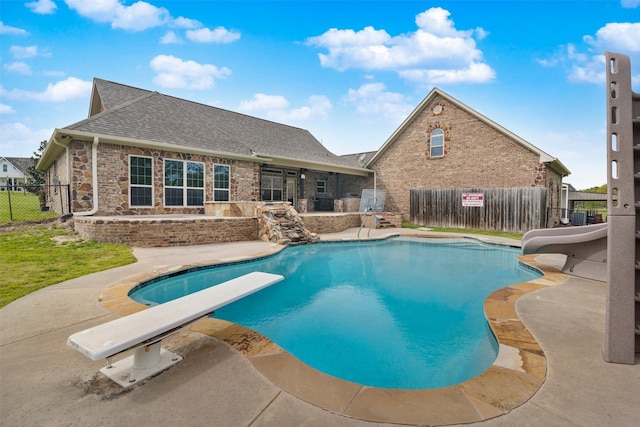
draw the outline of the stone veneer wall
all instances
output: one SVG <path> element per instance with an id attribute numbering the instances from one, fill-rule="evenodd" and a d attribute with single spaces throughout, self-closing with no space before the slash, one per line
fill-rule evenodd
<path id="1" fill-rule="evenodd" d="M 540 162 L 540 156 L 521 145 L 504 134 L 442 98 L 438 97 L 431 104 L 426 106 L 381 156 L 373 166 L 377 173 L 377 188 L 388 190 L 384 210 L 391 212 L 409 213 L 409 190 L 413 188 L 438 189 L 457 188 L 503 188 L 536 186 L 547 187 L 548 170 L 546 165 Z M 444 132 L 444 158 L 430 158 L 430 133 L 436 128 L 441 128 Z M 437 115 L 432 108 L 437 105 L 442 106 Z"/>
<path id="2" fill-rule="evenodd" d="M 156 247 L 183 246 L 229 242 L 258 240 L 258 218 L 224 217 L 213 217 L 202 215 L 194 215 L 189 217 L 133 216 L 99 216 L 73 217 L 74 228 L 83 239 L 90 239 L 103 242 L 120 243 L 135 247 Z M 313 233 L 333 233 L 360 226 L 362 220 L 360 213 L 345 213 L 339 214 L 331 213 L 326 215 L 318 214 L 300 215 L 306 229 Z"/>
<path id="3" fill-rule="evenodd" d="M 97 147 L 99 160 L 97 171 L 99 188 L 98 197 L 98 215 L 146 215 L 169 214 L 204 214 L 204 207 L 172 207 L 164 206 L 163 178 L 164 174 L 164 160 L 168 159 L 201 162 L 205 164 L 205 201 L 213 201 L 213 164 L 230 165 L 231 181 L 231 200 L 257 201 L 259 197 L 259 167 L 256 163 L 199 155 L 138 148 L 105 143 L 99 143 Z M 73 212 L 78 213 L 91 210 L 93 205 L 92 142 L 75 140 L 70 145 L 69 150 L 72 161 L 71 178 L 71 195 Z M 129 202 L 129 161 L 130 155 L 149 157 L 153 159 L 154 180 L 153 197 L 153 207 L 130 207 Z M 60 181 L 66 183 L 66 177 L 59 176 Z M 61 163 L 64 155 L 56 162 Z"/>
<path id="4" fill-rule="evenodd" d="M 74 228 L 82 238 L 105 242 L 124 244 L 135 247 L 157 247 L 182 246 L 228 242 L 258 240 L 257 218 L 234 218 L 208 217 L 203 215 L 190 218 L 168 218 L 143 216 L 133 217 L 112 216 L 108 217 L 74 217 Z"/>
<path id="5" fill-rule="evenodd" d="M 306 229 L 313 233 L 320 234 L 339 232 L 354 227 L 360 227 L 362 219 L 360 213 L 334 213 L 330 215 L 312 214 L 300 214 Z"/>

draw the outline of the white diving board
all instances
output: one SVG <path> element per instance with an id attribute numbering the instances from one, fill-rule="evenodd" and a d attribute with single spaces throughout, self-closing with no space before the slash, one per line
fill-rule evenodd
<path id="1" fill-rule="evenodd" d="M 182 357 L 161 348 L 161 340 L 174 333 L 183 327 L 203 317 L 211 314 L 217 309 L 283 280 L 284 276 L 263 272 L 253 272 L 185 296 L 71 335 L 67 341 L 68 345 L 93 360 L 107 359 L 108 365 L 100 370 L 104 374 L 125 388 L 164 370 L 180 361 Z M 135 350 L 133 355 L 112 364 L 109 358 L 129 350 Z"/>

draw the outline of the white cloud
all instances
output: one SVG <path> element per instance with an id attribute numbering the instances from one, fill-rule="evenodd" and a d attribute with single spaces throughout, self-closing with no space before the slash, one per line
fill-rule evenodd
<path id="1" fill-rule="evenodd" d="M 26 75 L 30 75 L 32 74 L 29 65 L 23 62 L 14 62 L 12 63 L 3 65 L 3 69 L 7 71 L 12 73 L 16 73 Z"/>
<path id="2" fill-rule="evenodd" d="M 24 36 L 29 34 L 26 30 L 15 27 L 5 25 L 1 20 L 0 22 L 0 34 L 13 35 L 20 35 Z"/>
<path id="3" fill-rule="evenodd" d="M 14 89 L 8 92 L 4 88 L 0 88 L 0 95 L 10 99 L 17 99 L 22 100 L 27 99 L 44 102 L 62 102 L 79 98 L 89 97 L 92 87 L 92 82 L 84 81 L 74 77 L 70 77 L 65 80 L 53 84 L 49 84 L 43 92 L 39 92 L 27 91 L 19 89 Z"/>
<path id="4" fill-rule="evenodd" d="M 211 89 L 214 85 L 214 79 L 224 78 L 230 75 L 231 71 L 225 67 L 219 68 L 210 64 L 200 64 L 192 60 L 184 61 L 182 59 L 169 55 L 158 55 L 150 61 L 150 66 L 157 74 L 153 79 L 154 83 L 162 87 L 167 88 L 198 89 L 198 90 Z"/>
<path id="5" fill-rule="evenodd" d="M 640 6 L 640 0 L 621 0 L 621 6 L 625 8 L 635 8 L 639 6 Z"/>
<path id="6" fill-rule="evenodd" d="M 350 89 L 344 99 L 348 103 L 354 105 L 358 113 L 363 115 L 382 118 L 386 121 L 397 124 L 406 118 L 412 110 L 412 106 L 406 100 L 403 94 L 386 91 L 386 86 L 382 83 L 368 83 L 361 86 L 357 89 Z"/>
<path id="7" fill-rule="evenodd" d="M 0 152 L 7 156 L 23 157 L 27 157 L 31 156 L 33 152 L 37 151 L 41 141 L 48 140 L 54 129 L 42 129 L 36 130 L 32 129 L 20 122 L 14 122 L 12 123 L 0 123 L 0 132 L 3 136 L 0 140 Z"/>
<path id="8" fill-rule="evenodd" d="M 607 50 L 634 53 L 640 53 L 640 22 L 634 23 L 608 23 L 597 31 L 595 37 L 587 35 L 583 38 L 596 51 Z"/>
<path id="9" fill-rule="evenodd" d="M 164 8 L 155 6 L 143 1 L 138 1 L 128 6 L 123 5 L 120 0 L 102 0 L 98 1 L 76 0 L 64 0 L 70 9 L 76 10 L 80 15 L 98 22 L 105 23 L 110 23 L 112 28 L 135 31 L 139 31 L 163 25 L 169 20 L 169 12 Z"/>
<path id="10" fill-rule="evenodd" d="M 160 39 L 160 43 L 163 44 L 180 44 L 183 42 L 181 38 L 174 33 L 173 31 L 169 31 Z"/>
<path id="11" fill-rule="evenodd" d="M 36 0 L 38 1 L 29 2 L 24 5 L 29 8 L 33 13 L 42 14 L 54 14 L 58 6 L 51 0 Z"/>
<path id="12" fill-rule="evenodd" d="M 196 29 L 202 27 L 202 23 L 197 20 L 192 19 L 183 17 L 179 17 L 171 20 L 169 24 L 170 27 L 186 29 Z"/>
<path id="13" fill-rule="evenodd" d="M 15 110 L 11 106 L 6 104 L 0 103 L 0 114 L 4 115 L 7 114 L 14 114 L 15 112 Z"/>
<path id="14" fill-rule="evenodd" d="M 46 55 L 45 53 L 41 53 L 36 45 L 30 46 L 11 46 L 10 51 L 15 58 L 21 59 L 34 57 L 40 55 Z"/>
<path id="15" fill-rule="evenodd" d="M 634 23 L 608 23 L 597 31 L 595 35 L 584 35 L 583 40 L 588 46 L 581 48 L 572 43 L 562 46 L 560 52 L 549 58 L 536 60 L 542 65 L 550 67 L 561 65 L 567 69 L 568 80 L 574 82 L 583 82 L 601 84 L 605 82 L 606 78 L 605 58 L 603 54 L 606 51 L 619 52 L 629 56 L 632 64 L 640 64 L 640 22 Z M 634 81 L 640 81 L 640 74 L 633 76 Z"/>
<path id="16" fill-rule="evenodd" d="M 482 27 L 475 30 L 457 30 L 453 21 L 449 18 L 450 12 L 437 6 L 417 15 L 415 21 L 418 28 L 415 32 L 391 37 L 385 30 L 377 30 L 372 27 L 366 27 L 361 31 L 332 29 L 319 36 L 307 38 L 306 45 L 327 48 L 328 53 L 318 54 L 322 66 L 342 71 L 347 69 L 384 70 L 393 71 L 404 77 L 425 85 L 445 81 L 457 81 L 484 82 L 495 78 L 495 72 L 482 59 L 482 52 L 476 48 L 476 43 L 473 37 L 484 38 L 489 34 Z M 421 80 L 415 80 L 418 75 Z"/>
<path id="17" fill-rule="evenodd" d="M 276 95 L 269 95 L 258 93 L 254 95 L 253 99 L 246 101 L 241 101 L 238 107 L 238 111 L 247 112 L 260 111 L 277 109 L 278 110 L 284 109 L 288 107 L 289 103 L 284 96 Z"/>
<path id="18" fill-rule="evenodd" d="M 196 43 L 231 43 L 240 39 L 241 35 L 237 32 L 228 30 L 223 27 L 218 27 L 213 30 L 207 28 L 203 28 L 195 30 L 190 30 L 186 31 L 187 38 Z"/>
<path id="19" fill-rule="evenodd" d="M 496 74 L 494 70 L 486 64 L 471 62 L 467 68 L 461 69 L 435 69 L 425 70 L 421 69 L 401 71 L 399 73 L 402 77 L 417 84 L 423 84 L 427 82 L 434 84 L 473 83 L 482 83 L 494 79 Z"/>
<path id="20" fill-rule="evenodd" d="M 271 120 L 283 122 L 284 121 L 304 121 L 316 118 L 326 118 L 329 112 L 333 107 L 331 103 L 327 97 L 323 95 L 312 95 L 307 100 L 307 104 L 301 107 L 288 110 L 289 102 L 284 96 L 278 95 L 268 95 L 259 93 L 254 95 L 253 99 L 246 101 L 242 101 L 239 105 L 238 110 L 244 112 L 258 113 L 263 112 L 265 117 Z"/>

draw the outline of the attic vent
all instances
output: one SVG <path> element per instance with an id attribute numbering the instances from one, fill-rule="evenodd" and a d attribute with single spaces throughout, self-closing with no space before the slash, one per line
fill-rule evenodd
<path id="1" fill-rule="evenodd" d="M 365 159 L 366 155 L 366 153 L 364 153 L 360 155 L 358 159 L 358 161 L 363 161 Z"/>
<path id="2" fill-rule="evenodd" d="M 279 169 L 266 168 L 262 168 L 262 173 L 266 173 L 276 175 L 282 175 L 283 173 L 283 171 Z"/>

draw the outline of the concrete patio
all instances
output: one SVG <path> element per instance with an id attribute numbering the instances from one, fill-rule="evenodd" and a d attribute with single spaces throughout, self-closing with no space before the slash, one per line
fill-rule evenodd
<path id="1" fill-rule="evenodd" d="M 102 377 L 98 370 L 104 363 L 92 361 L 66 346 L 66 338 L 73 333 L 118 317 L 100 305 L 98 298 L 105 288 L 141 274 L 193 263 L 244 256 L 269 251 L 273 244 L 258 241 L 183 247 L 133 249 L 138 263 L 68 281 L 44 289 L 20 299 L 0 310 L 0 426 L 126 426 L 130 425 L 241 426 L 372 426 L 393 425 L 368 422 L 335 414 L 294 397 L 262 376 L 245 357 L 225 343 L 210 336 L 186 330 L 165 341 L 166 345 L 186 357 L 177 366 L 127 391 Z M 559 426 L 570 425 L 593 426 L 632 426 L 640 421 L 640 365 L 617 365 L 604 362 L 601 355 L 604 332 L 605 283 L 571 277 L 564 283 L 528 294 L 517 301 L 517 309 L 521 318 L 543 348 L 547 358 L 547 377 L 539 391 L 527 402 L 507 414 L 477 424 L 484 426 Z M 323 235 L 322 239 L 354 238 L 358 230 L 351 229 L 334 235 Z M 372 230 L 371 237 L 400 232 L 415 234 L 416 230 Z M 550 264 L 557 263 L 557 257 L 543 255 L 536 260 Z"/>

